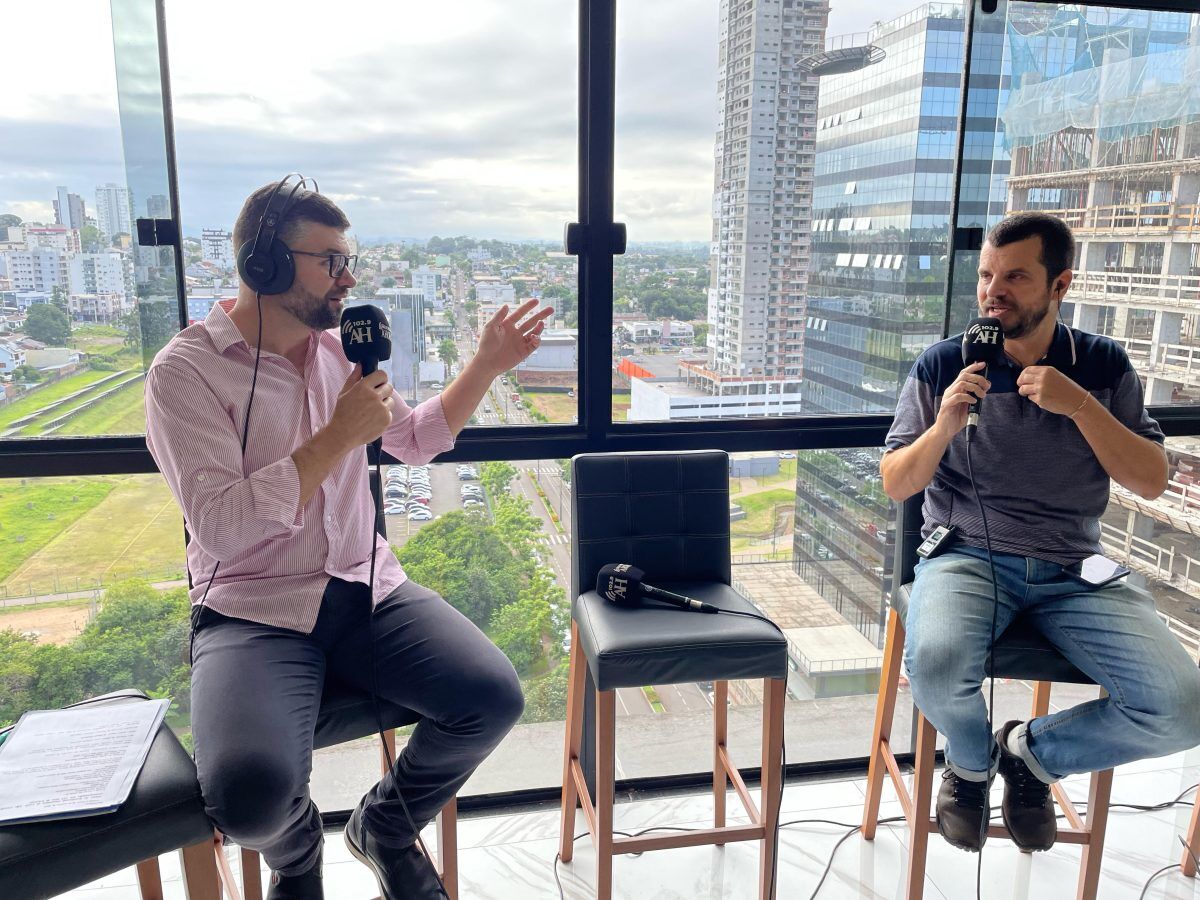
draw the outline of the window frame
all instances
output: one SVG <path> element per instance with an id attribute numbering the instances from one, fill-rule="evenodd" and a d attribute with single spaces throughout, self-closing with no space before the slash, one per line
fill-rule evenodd
<path id="1" fill-rule="evenodd" d="M 611 396 L 614 257 L 624 251 L 624 226 L 613 221 L 614 197 L 616 28 L 616 0 L 579 0 L 578 119 L 578 222 L 569 226 L 571 250 L 578 259 L 579 332 L 578 423 L 569 425 L 549 424 L 465 428 L 453 449 L 437 457 L 438 462 L 568 458 L 580 452 L 721 449 L 730 452 L 882 447 L 892 415 L 858 415 L 646 422 L 613 422 Z M 157 473 L 144 435 L 6 440 L 0 443 L 0 478 Z M 163 0 L 155 1 L 171 206 L 175 223 L 174 247 L 180 327 L 186 327 L 187 315 L 175 142 Z M 953 229 L 962 177 L 968 81 L 965 71 L 959 94 L 959 122 L 954 161 L 954 190 L 947 244 L 949 256 L 943 337 L 949 332 L 953 252 L 970 250 L 977 236 Z M 1148 408 L 1167 436 L 1200 435 L 1200 405 Z M 545 787 L 464 799 L 463 809 L 485 809 L 557 798 L 558 787 Z M 866 768 L 865 757 L 788 765 L 788 776 L 859 773 Z M 633 779 L 621 783 L 622 789 L 675 789 L 706 784 L 712 773 Z M 1151 6 L 1113 0 L 1088 5 L 1132 9 L 1195 12 L 1190 0 L 1157 0 Z M 965 2 L 964 49 L 969 60 L 976 3 Z M 752 781 L 756 768 L 745 771 Z"/>

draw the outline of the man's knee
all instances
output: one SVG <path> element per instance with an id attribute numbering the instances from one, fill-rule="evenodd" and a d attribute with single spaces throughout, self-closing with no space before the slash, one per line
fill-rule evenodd
<path id="1" fill-rule="evenodd" d="M 305 787 L 276 754 L 243 750 L 227 754 L 215 771 L 202 778 L 202 791 L 209 816 L 220 830 L 239 843 L 253 847 L 266 846 L 286 828 L 295 803 Z"/>
<path id="2" fill-rule="evenodd" d="M 965 687 L 972 684 L 971 670 L 979 668 L 980 661 L 973 658 L 968 649 L 948 631 L 938 630 L 909 635 L 906 639 L 904 658 L 906 669 L 914 699 L 919 706 L 929 702 L 937 703 L 950 697 L 961 694 Z"/>
<path id="3" fill-rule="evenodd" d="M 506 657 L 497 650 L 493 656 L 470 670 L 460 673 L 463 680 L 457 693 L 467 708 L 458 710 L 460 717 L 471 721 L 480 734 L 493 736 L 497 741 L 513 727 L 520 718 L 524 709 L 524 699 L 520 681 L 513 667 Z"/>
<path id="4" fill-rule="evenodd" d="M 1128 709 L 1130 716 L 1141 720 L 1141 724 L 1152 736 L 1153 742 L 1161 751 L 1158 755 L 1192 748 L 1200 744 L 1200 669 L 1190 667 L 1178 673 L 1176 678 L 1166 680 L 1165 684 L 1160 682 L 1159 689 L 1150 701 L 1141 708 Z"/>

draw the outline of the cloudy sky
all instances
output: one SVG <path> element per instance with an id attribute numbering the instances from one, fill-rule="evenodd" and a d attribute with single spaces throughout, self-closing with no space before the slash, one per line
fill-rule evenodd
<path id="1" fill-rule="evenodd" d="M 452 4 L 342 0 L 338 3 L 292 2 L 285 7 L 262 0 L 166 1 L 183 224 L 188 234 L 205 227 L 229 227 L 249 189 L 293 170 L 306 173 L 347 210 L 358 236 L 369 237 L 465 234 L 483 237 L 556 239 L 576 213 L 577 6 L 567 0 L 457 0 Z M 14 80 L 0 105 L 0 211 L 53 222 L 51 200 L 59 183 L 82 195 L 92 215 L 97 184 L 134 184 L 136 196 L 165 191 L 161 165 L 147 165 L 123 151 L 109 4 L 103 0 L 64 0 L 5 9 L 6 58 Z M 618 6 L 617 211 L 634 240 L 706 240 L 710 236 L 718 8 L 717 0 L 628 0 Z M 829 34 L 865 30 L 873 17 L 868 0 L 834 0 Z M 127 115 L 131 143 L 145 139 Z"/>

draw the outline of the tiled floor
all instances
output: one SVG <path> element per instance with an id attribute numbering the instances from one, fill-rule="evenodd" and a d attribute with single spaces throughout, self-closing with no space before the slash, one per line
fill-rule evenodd
<path id="1" fill-rule="evenodd" d="M 557 811 L 466 819 L 459 826 L 462 900 L 554 900 L 560 895 L 551 870 L 557 849 Z M 733 844 L 722 848 L 692 848 L 621 857 L 615 863 L 615 896 L 626 900 L 732 900 L 755 897 L 757 844 Z M 1110 818 L 1099 897 L 1103 900 L 1137 900 L 1147 878 L 1160 867 L 1179 861 L 1179 838 L 1189 821 L 1190 806 L 1154 812 L 1113 811 Z M 992 900 L 1070 900 L 1075 894 L 1079 849 L 1066 845 L 1035 855 L 1022 855 L 1007 841 L 993 840 L 983 852 L 983 896 Z M 822 900 L 846 898 L 901 898 L 907 836 L 902 827 L 881 827 L 873 843 L 852 835 L 839 849 L 831 871 L 818 896 Z M 834 846 L 846 829 L 831 825 L 797 824 L 782 829 L 779 900 L 804 900 L 812 894 Z M 1119 768 L 1114 785 L 1113 802 L 1149 805 L 1170 800 L 1200 780 L 1200 751 L 1185 753 Z M 864 795 L 864 779 L 795 784 L 784 792 L 783 820 L 822 818 L 853 825 L 859 821 Z M 705 795 L 693 795 L 621 804 L 616 811 L 617 828 L 631 831 L 662 824 L 705 827 L 712 806 Z M 976 856 L 953 849 L 935 836 L 931 838 L 925 896 L 931 900 L 969 900 L 974 897 Z M 346 850 L 340 835 L 328 835 L 325 856 L 326 896 L 332 900 L 362 900 L 378 895 L 374 879 Z M 558 868 L 566 898 L 589 898 L 594 856 L 588 838 L 579 839 L 573 863 Z M 132 869 L 69 894 L 74 900 L 133 900 L 138 896 Z M 1200 880 L 1186 879 L 1177 869 L 1155 879 L 1145 896 L 1150 900 L 1200 900 Z M 183 893 L 175 857 L 162 859 L 166 900 L 181 900 Z M 1070 779 L 1070 796 L 1081 801 L 1086 798 L 1086 778 Z M 888 787 L 881 815 L 899 815 L 899 807 Z M 577 834 L 584 830 L 580 814 Z M 998 785 L 992 802 L 999 803 Z"/>

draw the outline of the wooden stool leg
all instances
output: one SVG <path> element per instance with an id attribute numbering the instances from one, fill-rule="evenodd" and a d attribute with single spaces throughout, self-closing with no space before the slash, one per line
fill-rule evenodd
<path id="1" fill-rule="evenodd" d="M 1048 715 L 1050 696 L 1052 683 L 1044 681 L 1039 681 L 1035 683 L 1031 714 L 1031 718 Z"/>
<path id="2" fill-rule="evenodd" d="M 887 769 L 884 760 L 884 751 L 890 751 L 890 737 L 896 702 L 903 655 L 905 632 L 896 610 L 890 609 L 887 622 L 883 663 L 877 699 L 876 713 L 870 752 L 867 787 L 861 833 L 866 840 L 873 840 L 875 836 L 883 784 Z"/>
<path id="3" fill-rule="evenodd" d="M 1095 900 L 1098 888 L 1113 775 L 1113 769 L 1093 772 L 1090 783 L 1086 822 L 1089 834 L 1087 843 L 1083 845 L 1078 885 L 1077 900 Z"/>
<path id="4" fill-rule="evenodd" d="M 453 796 L 441 810 L 437 818 L 437 862 L 449 900 L 458 900 L 457 853 L 457 799 Z"/>
<path id="5" fill-rule="evenodd" d="M 763 720 L 760 807 L 760 820 L 764 828 L 764 836 L 761 843 L 760 858 L 759 900 L 771 900 L 775 895 L 775 835 L 784 784 L 781 771 L 786 691 L 786 679 L 765 679 Z"/>
<path id="6" fill-rule="evenodd" d="M 713 711 L 714 731 L 713 775 L 714 817 L 714 826 L 720 828 L 726 825 L 727 776 L 721 751 L 727 751 L 728 729 L 728 681 L 716 681 L 714 685 Z M 724 846 L 719 841 L 716 846 Z"/>
<path id="7" fill-rule="evenodd" d="M 597 858 L 596 900 L 611 900 L 613 883 L 613 847 L 615 736 L 615 690 L 597 691 L 596 700 L 597 714 L 596 757 L 597 761 L 595 811 L 596 825 L 595 842 Z"/>
<path id="8" fill-rule="evenodd" d="M 573 773 L 573 764 L 578 761 L 581 747 L 584 712 L 584 699 L 586 663 L 579 645 L 578 627 L 573 620 L 571 628 L 571 647 L 569 657 L 567 707 L 565 729 L 560 828 L 560 857 L 563 862 L 570 862 L 573 856 L 575 819 L 575 814 L 578 801 L 578 792 Z"/>
<path id="9" fill-rule="evenodd" d="M 1196 877 L 1197 870 L 1193 854 L 1200 854 L 1200 800 L 1196 800 L 1193 810 L 1185 839 L 1192 852 L 1184 849 L 1181 861 L 1181 867 L 1183 874 L 1189 877 Z"/>
<path id="10" fill-rule="evenodd" d="M 912 791 L 912 804 L 909 822 L 909 835 L 910 841 L 905 900 L 921 900 L 923 894 L 926 860 L 930 827 L 929 821 L 935 758 L 936 731 L 923 715 L 918 713 L 916 750 Z"/>
<path id="11" fill-rule="evenodd" d="M 213 840 L 207 840 L 181 849 L 184 888 L 186 900 L 221 900 L 221 888 L 218 877 L 216 861 L 213 852 Z"/>
<path id="12" fill-rule="evenodd" d="M 137 864 L 136 869 L 141 900 L 162 900 L 163 896 L 160 871 L 157 857 L 152 857 Z"/>
<path id="13" fill-rule="evenodd" d="M 242 878 L 242 889 L 245 900 L 263 900 L 260 864 L 260 857 L 257 851 L 242 847 L 240 851 L 240 858 Z M 231 899 L 236 900 L 236 896 L 231 894 Z"/>

